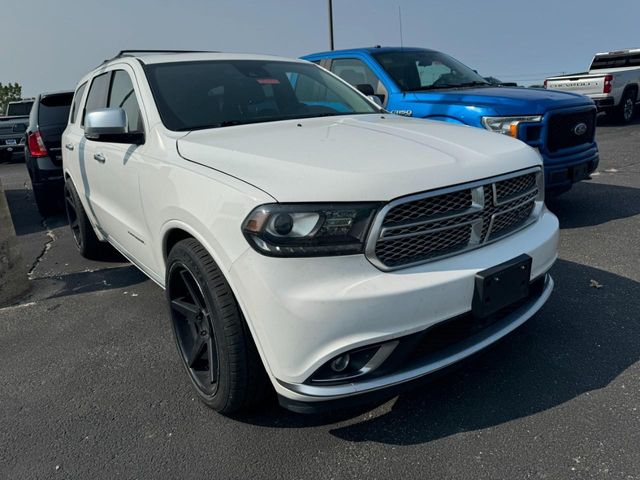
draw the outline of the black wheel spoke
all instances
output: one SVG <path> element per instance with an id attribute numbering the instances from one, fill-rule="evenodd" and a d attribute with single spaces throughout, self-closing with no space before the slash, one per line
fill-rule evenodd
<path id="1" fill-rule="evenodd" d="M 196 305 L 187 301 L 183 298 L 171 300 L 171 307 L 178 312 L 188 319 L 192 321 L 201 312 L 197 305 Z"/>
<path id="2" fill-rule="evenodd" d="M 180 272 L 184 285 L 190 294 L 192 301 L 199 307 L 200 311 L 203 307 L 198 291 L 198 287 L 195 283 L 195 280 L 189 272 L 185 269 Z"/>
<path id="3" fill-rule="evenodd" d="M 207 338 L 199 335 L 194 338 L 194 343 L 188 356 L 188 364 L 190 368 L 194 368 L 198 366 L 198 362 L 201 358 L 204 351 L 207 345 Z"/>

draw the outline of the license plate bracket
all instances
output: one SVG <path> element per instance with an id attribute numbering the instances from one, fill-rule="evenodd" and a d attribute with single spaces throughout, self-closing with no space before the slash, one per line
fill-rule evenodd
<path id="1" fill-rule="evenodd" d="M 472 307 L 472 312 L 475 317 L 482 318 L 488 317 L 505 307 L 525 298 L 529 295 L 529 287 L 532 259 L 529 255 L 523 254 L 513 259 L 477 273 L 475 277 L 475 283 Z"/>

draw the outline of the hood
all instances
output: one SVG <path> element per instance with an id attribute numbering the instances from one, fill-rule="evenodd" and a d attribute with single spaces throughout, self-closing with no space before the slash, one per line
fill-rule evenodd
<path id="1" fill-rule="evenodd" d="M 489 177 L 540 164 L 539 154 L 520 141 L 476 128 L 388 115 L 371 114 L 307 119 L 235 126 L 191 132 L 177 141 L 178 152 L 185 158 L 233 176 L 264 190 L 280 202 L 345 201 L 384 201 L 409 194 Z"/>
<path id="2" fill-rule="evenodd" d="M 415 102 L 457 104 L 484 108 L 491 108 L 499 115 L 519 115 L 542 114 L 552 109 L 582 106 L 594 104 L 591 100 L 581 95 L 565 92 L 533 88 L 511 87 L 482 87 L 478 88 L 467 88 L 455 90 L 420 92 L 412 93 Z"/>

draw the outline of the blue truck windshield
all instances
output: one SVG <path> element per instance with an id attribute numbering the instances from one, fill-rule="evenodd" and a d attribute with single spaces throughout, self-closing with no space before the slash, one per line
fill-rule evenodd
<path id="1" fill-rule="evenodd" d="M 403 91 L 419 91 L 452 88 L 477 87 L 490 84 L 478 74 L 468 67 L 448 55 L 434 51 L 398 51 L 396 52 L 382 52 L 373 54 L 374 57 Z"/>

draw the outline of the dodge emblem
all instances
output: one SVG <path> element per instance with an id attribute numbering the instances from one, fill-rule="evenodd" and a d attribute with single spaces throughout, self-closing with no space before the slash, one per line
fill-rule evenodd
<path id="1" fill-rule="evenodd" d="M 582 122 L 577 124 L 576 124 L 573 129 L 573 133 L 577 136 L 579 136 L 583 135 L 587 132 L 588 128 L 586 124 Z"/>

